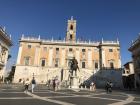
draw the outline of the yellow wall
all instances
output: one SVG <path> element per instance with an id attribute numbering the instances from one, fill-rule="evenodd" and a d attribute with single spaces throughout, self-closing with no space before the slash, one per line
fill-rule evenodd
<path id="1" fill-rule="evenodd" d="M 88 66 L 88 49 L 91 49 L 92 53 L 91 58 L 92 56 L 92 66 L 94 69 L 94 61 L 98 61 L 96 62 L 100 63 L 100 54 L 99 49 L 96 48 L 98 47 L 90 47 L 74 46 L 67 46 L 63 45 L 65 46 L 60 45 L 62 46 L 56 45 L 50 45 L 44 44 L 40 45 L 41 44 L 37 43 L 21 42 L 22 48 L 22 50 L 20 62 L 21 65 L 24 65 L 24 60 L 26 59 L 23 59 L 27 56 L 31 57 L 30 65 L 36 65 L 34 64 L 36 48 L 39 47 L 40 53 L 38 56 L 39 64 L 37 65 L 40 65 L 41 59 L 46 59 L 46 67 L 49 60 L 48 58 L 49 54 L 49 48 L 52 47 L 53 47 L 53 64 L 55 63 L 56 55 L 56 48 L 59 48 L 59 65 L 61 66 L 62 57 L 68 58 L 67 57 L 69 50 L 69 48 L 72 48 L 73 50 L 73 54 L 76 55 L 76 48 L 79 48 L 80 53 L 79 57 L 80 55 L 80 60 L 79 65 L 81 65 L 81 62 L 84 61 L 85 61 L 86 65 L 86 69 Z M 104 49 L 105 53 L 105 57 L 106 67 L 110 67 L 109 60 L 114 60 L 114 67 L 116 68 L 121 68 L 117 66 L 119 65 L 120 54 L 120 51 L 118 51 L 119 47 L 117 46 L 103 46 L 102 48 Z M 82 50 L 83 49 L 87 50 L 85 52 L 85 57 L 83 57 Z M 65 50 L 65 55 L 62 54 L 62 48 L 66 49 Z M 65 68 L 67 65 L 67 60 L 65 60 Z M 31 45 L 31 49 L 28 49 L 28 45 Z M 113 49 L 113 52 L 109 52 L 109 49 Z M 48 50 L 44 50 L 44 47 L 48 48 L 46 49 Z M 99 63 L 98 65 L 100 65 Z M 95 50 L 96 49 L 98 50 Z"/>

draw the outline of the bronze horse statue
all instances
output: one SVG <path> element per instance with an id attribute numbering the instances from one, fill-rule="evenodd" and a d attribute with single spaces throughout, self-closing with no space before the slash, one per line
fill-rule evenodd
<path id="1" fill-rule="evenodd" d="M 72 60 L 71 58 L 70 69 L 71 76 L 73 76 L 73 72 L 75 72 L 75 76 L 77 76 L 77 68 L 79 71 L 78 62 L 75 58 L 75 56 Z"/>

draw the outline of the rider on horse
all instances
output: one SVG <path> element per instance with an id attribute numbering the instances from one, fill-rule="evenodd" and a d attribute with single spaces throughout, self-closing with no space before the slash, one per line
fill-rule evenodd
<path id="1" fill-rule="evenodd" d="M 70 66 L 72 77 L 73 75 L 73 71 L 75 71 L 75 77 L 77 74 L 76 73 L 78 68 L 79 71 L 78 62 L 75 58 L 75 57 L 71 60 L 71 65 Z"/>

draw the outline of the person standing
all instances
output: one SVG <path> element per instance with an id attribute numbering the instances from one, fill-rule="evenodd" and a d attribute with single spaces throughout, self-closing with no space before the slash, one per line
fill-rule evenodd
<path id="1" fill-rule="evenodd" d="M 112 92 L 112 88 L 113 86 L 112 82 L 109 82 L 109 92 L 111 93 Z"/>
<path id="2" fill-rule="evenodd" d="M 29 91 L 28 90 L 29 85 L 30 83 L 28 77 L 25 82 L 25 92 Z"/>
<path id="3" fill-rule="evenodd" d="M 95 91 L 95 83 L 93 82 L 91 82 L 90 86 L 90 90 L 93 91 Z"/>
<path id="4" fill-rule="evenodd" d="M 55 81 L 56 87 L 55 91 L 57 91 L 59 88 L 59 80 L 57 78 Z"/>
<path id="5" fill-rule="evenodd" d="M 109 92 L 109 82 L 107 81 L 105 88 L 107 93 Z"/>
<path id="6" fill-rule="evenodd" d="M 56 91 L 56 81 L 55 83 L 56 80 L 54 78 L 53 83 L 53 90 Z"/>
<path id="7" fill-rule="evenodd" d="M 36 83 L 34 76 L 31 82 L 32 84 L 32 92 L 33 94 L 34 90 Z"/>
<path id="8" fill-rule="evenodd" d="M 107 93 L 111 93 L 112 91 L 112 86 L 113 86 L 112 82 L 107 82 L 106 85 L 106 91 Z"/>

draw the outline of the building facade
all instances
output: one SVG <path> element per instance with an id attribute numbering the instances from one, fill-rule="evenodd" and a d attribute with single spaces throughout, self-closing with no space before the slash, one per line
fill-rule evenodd
<path id="1" fill-rule="evenodd" d="M 8 59 L 9 49 L 11 45 L 12 47 L 12 42 L 10 36 L 8 36 L 4 28 L 0 27 L 0 81 L 1 83 L 4 79 L 4 75 L 6 68 L 6 64 Z"/>
<path id="2" fill-rule="evenodd" d="M 23 34 L 22 36 L 19 42 L 20 42 L 19 50 L 18 54 L 16 67 L 14 79 L 14 82 L 18 82 L 27 78 L 31 79 L 34 76 L 38 82 L 42 82 L 43 83 L 55 77 L 62 81 L 64 80 L 68 80 L 69 76 L 69 68 L 70 64 L 69 61 L 74 57 L 77 59 L 80 70 L 77 74 L 80 80 L 78 81 L 82 81 L 88 78 L 99 70 L 103 68 L 121 68 L 120 49 L 119 41 L 118 40 L 114 41 L 104 41 L 102 38 L 102 41 L 98 42 L 87 41 L 83 41 L 76 39 L 76 21 L 72 17 L 69 21 L 68 19 L 66 37 L 62 40 L 52 40 L 54 39 L 49 40 L 45 40 L 40 38 L 40 36 L 37 38 L 25 37 Z"/>
<path id="3" fill-rule="evenodd" d="M 128 50 L 132 53 L 132 57 L 134 65 L 135 79 L 136 84 L 135 82 L 137 88 L 140 88 L 140 35 L 132 44 Z"/>
<path id="4" fill-rule="evenodd" d="M 132 61 L 129 62 L 128 61 L 125 65 L 124 63 L 124 67 L 123 76 L 126 76 L 134 74 L 134 66 Z"/>
<path id="5" fill-rule="evenodd" d="M 129 89 L 131 89 L 135 87 L 135 83 L 134 72 L 134 66 L 132 61 L 128 62 L 125 64 L 124 65 L 123 75 L 122 73 L 123 77 L 123 82 L 124 88 Z"/>

